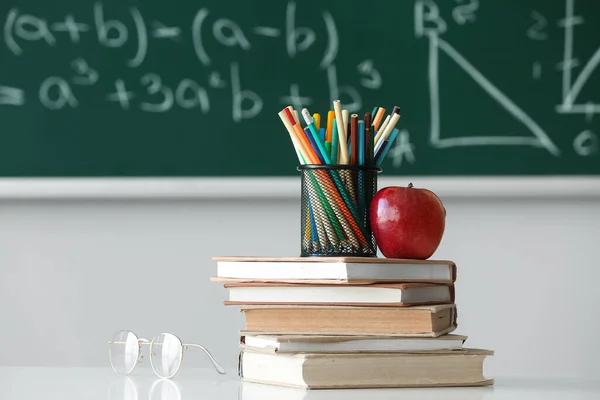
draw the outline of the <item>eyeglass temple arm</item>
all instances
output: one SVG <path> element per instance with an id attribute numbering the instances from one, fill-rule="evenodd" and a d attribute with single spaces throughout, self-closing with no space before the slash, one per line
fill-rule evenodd
<path id="1" fill-rule="evenodd" d="M 219 374 L 226 374 L 226 372 L 224 368 L 220 365 L 212 355 L 204 346 L 198 344 L 194 344 L 188 343 L 190 344 L 183 344 L 183 346 L 188 347 L 197 347 L 203 350 L 209 358 L 211 361 L 214 367 Z"/>

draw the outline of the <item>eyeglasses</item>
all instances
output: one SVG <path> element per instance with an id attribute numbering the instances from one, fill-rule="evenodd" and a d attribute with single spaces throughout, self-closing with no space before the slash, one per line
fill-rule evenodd
<path id="1" fill-rule="evenodd" d="M 122 330 L 114 333 L 109 343 L 109 359 L 112 369 L 117 373 L 123 375 L 129 375 L 143 358 L 142 351 L 142 345 L 150 345 L 150 364 L 155 374 L 161 378 L 171 378 L 176 374 L 181 364 L 184 351 L 189 347 L 198 347 L 204 351 L 212 363 L 216 371 L 220 374 L 225 374 L 225 370 L 215 359 L 205 347 L 199 344 L 188 343 L 184 344 L 177 336 L 169 333 L 162 333 L 158 335 L 151 340 L 137 337 L 135 333 L 126 330 Z"/>

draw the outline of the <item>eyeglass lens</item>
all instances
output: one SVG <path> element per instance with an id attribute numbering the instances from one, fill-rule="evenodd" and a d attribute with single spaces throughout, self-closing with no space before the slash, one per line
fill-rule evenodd
<path id="1" fill-rule="evenodd" d="M 135 334 L 129 331 L 120 331 L 115 333 L 111 339 L 109 347 L 109 355 L 111 366 L 116 372 L 123 375 L 127 375 L 134 369 L 139 357 L 139 346 L 138 339 Z"/>
<path id="2" fill-rule="evenodd" d="M 162 378 L 169 378 L 175 375 L 179 368 L 182 360 L 183 347 L 181 341 L 174 335 L 167 333 L 162 333 L 157 335 L 152 342 L 150 351 L 151 355 L 150 359 L 152 367 L 157 375 L 158 375 Z"/>

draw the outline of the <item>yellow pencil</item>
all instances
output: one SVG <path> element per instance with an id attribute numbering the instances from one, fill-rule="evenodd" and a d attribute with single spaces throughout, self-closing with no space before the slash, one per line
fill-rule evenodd
<path id="1" fill-rule="evenodd" d="M 321 129 L 320 128 L 320 123 L 321 119 L 320 118 L 320 114 L 318 113 L 314 113 L 316 114 L 313 114 L 314 123 L 317 130 Z"/>
<path id="2" fill-rule="evenodd" d="M 329 110 L 327 116 L 326 138 L 326 141 L 331 143 L 332 141 L 333 123 L 334 117 L 335 119 L 335 114 L 333 110 Z"/>

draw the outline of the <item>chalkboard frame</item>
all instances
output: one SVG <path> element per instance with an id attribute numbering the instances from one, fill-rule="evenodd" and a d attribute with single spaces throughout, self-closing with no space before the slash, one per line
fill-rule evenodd
<path id="1" fill-rule="evenodd" d="M 79 200 L 160 199 L 258 199 L 291 200 L 300 198 L 300 176 L 296 178 L 290 177 L 241 178 L 233 177 L 188 178 L 0 178 L 0 200 L 71 199 Z M 580 176 L 554 177 L 539 176 L 449 177 L 435 177 L 387 176 L 381 175 L 378 179 L 378 188 L 406 185 L 411 182 L 417 187 L 433 190 L 443 199 L 502 199 L 506 198 L 575 199 L 587 198 L 594 199 L 600 198 L 600 177 Z"/>

